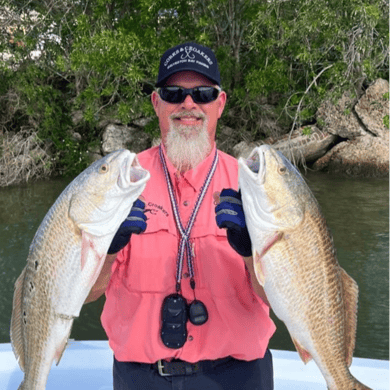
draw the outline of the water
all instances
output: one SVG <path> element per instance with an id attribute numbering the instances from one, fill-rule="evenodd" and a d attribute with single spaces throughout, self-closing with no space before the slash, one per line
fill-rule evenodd
<path id="1" fill-rule="evenodd" d="M 309 185 L 319 202 L 333 234 L 340 264 L 356 281 L 360 288 L 357 336 L 354 356 L 381 359 L 389 359 L 389 208 L 389 181 L 381 179 L 354 179 L 338 177 L 325 174 L 310 173 L 305 176 Z M 10 342 L 9 335 L 9 327 L 12 308 L 13 285 L 25 264 L 30 243 L 42 219 L 50 207 L 70 180 L 57 179 L 9 188 L 0 188 L 0 343 Z M 75 320 L 71 337 L 78 340 L 91 339 L 107 339 L 100 323 L 100 314 L 105 301 L 103 296 L 97 301 L 84 306 L 79 318 Z M 270 344 L 271 348 L 295 350 L 286 329 L 282 323 L 273 317 L 278 327 L 277 331 Z"/>

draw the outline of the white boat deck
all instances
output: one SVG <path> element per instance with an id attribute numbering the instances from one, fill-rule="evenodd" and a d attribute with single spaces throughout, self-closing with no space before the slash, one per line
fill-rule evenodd
<path id="1" fill-rule="evenodd" d="M 47 390 L 112 390 L 112 353 L 108 346 L 107 341 L 75 341 L 68 347 L 63 356 L 59 366 L 53 365 L 48 379 Z M 326 390 L 325 382 L 314 362 L 304 365 L 296 352 L 272 350 L 274 364 L 275 390 Z M 389 361 L 358 358 L 354 358 L 351 368 L 352 374 L 363 383 L 375 390 L 389 390 Z M 24 377 L 16 361 L 10 344 L 0 344 L 0 390 L 16 390 Z"/>

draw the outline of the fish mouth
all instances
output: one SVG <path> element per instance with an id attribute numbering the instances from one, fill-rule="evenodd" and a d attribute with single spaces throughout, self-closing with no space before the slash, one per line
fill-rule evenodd
<path id="1" fill-rule="evenodd" d="M 270 202 L 266 189 L 264 188 L 266 180 L 267 160 L 271 147 L 268 145 L 261 145 L 253 150 L 247 159 L 240 158 L 238 162 L 239 166 L 239 185 L 242 191 L 243 203 L 246 218 L 251 219 L 254 226 L 262 231 L 278 231 L 280 227 L 275 218 L 275 211 L 281 207 Z"/>
<path id="2" fill-rule="evenodd" d="M 264 184 L 265 180 L 266 166 L 265 152 L 271 148 L 267 145 L 261 145 L 260 147 L 256 147 L 251 153 L 247 159 L 239 158 L 239 165 L 244 169 L 246 173 L 259 182 L 259 184 Z"/>
<path id="3" fill-rule="evenodd" d="M 137 156 L 135 156 L 130 167 L 130 180 L 132 183 L 136 183 L 143 180 L 143 179 L 147 178 L 148 174 L 148 170 L 147 172 L 144 168 L 143 169 L 139 162 Z"/>
<path id="4" fill-rule="evenodd" d="M 149 177 L 149 172 L 143 168 L 140 164 L 136 155 L 129 152 L 131 154 L 125 158 L 122 164 L 119 175 L 117 184 L 121 189 L 127 188 L 135 184 L 140 185 L 147 181 Z"/>

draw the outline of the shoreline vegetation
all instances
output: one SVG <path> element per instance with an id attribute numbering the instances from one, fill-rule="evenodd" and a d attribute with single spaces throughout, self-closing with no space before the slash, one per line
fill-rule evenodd
<path id="1" fill-rule="evenodd" d="M 237 157 L 254 145 L 268 143 L 278 147 L 283 140 L 306 136 L 300 146 L 323 135 L 333 140 L 323 156 L 314 161 L 306 160 L 309 167 L 317 163 L 317 169 L 325 170 L 342 160 L 351 166 L 341 172 L 352 175 L 377 176 L 365 164 L 373 166 L 381 177 L 388 177 L 388 162 L 389 104 L 388 82 L 374 98 L 367 92 L 379 80 L 388 81 L 388 21 L 389 4 L 381 0 L 324 1 L 318 0 L 269 1 L 251 0 L 205 0 L 183 1 L 122 0 L 40 1 L 23 0 L 18 2 L 5 0 L 0 8 L 0 133 L 0 188 L 54 175 L 75 176 L 95 159 L 108 153 L 111 147 L 126 147 L 137 153 L 151 146 L 159 134 L 149 97 L 153 89 L 161 53 L 178 43 L 195 41 L 214 49 L 219 62 L 223 87 L 229 96 L 228 105 L 219 125 L 217 143 L 221 149 Z M 381 156 L 387 155 L 387 160 L 365 155 L 364 149 L 381 149 Z M 118 141 L 111 141 L 113 132 Z"/>

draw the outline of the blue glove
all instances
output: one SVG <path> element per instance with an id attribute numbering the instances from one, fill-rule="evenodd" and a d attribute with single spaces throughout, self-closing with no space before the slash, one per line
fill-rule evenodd
<path id="1" fill-rule="evenodd" d="M 252 244 L 246 224 L 241 198 L 241 192 L 238 192 L 232 189 L 223 189 L 220 195 L 220 203 L 215 207 L 216 217 L 216 221 L 219 228 L 227 228 L 227 234 L 228 242 L 237 253 L 244 257 L 252 256 Z"/>
<path id="2" fill-rule="evenodd" d="M 139 234 L 145 231 L 146 227 L 146 217 L 144 213 L 145 203 L 138 199 L 134 203 L 127 218 L 123 221 L 115 235 L 108 250 L 108 254 L 113 254 L 118 252 L 127 245 L 130 239 L 132 233 Z"/>

